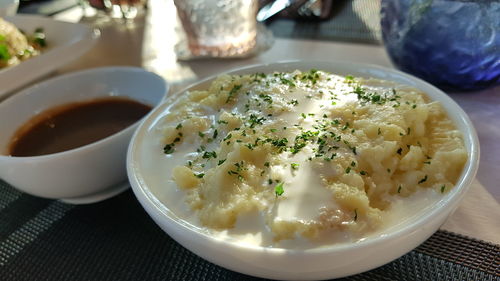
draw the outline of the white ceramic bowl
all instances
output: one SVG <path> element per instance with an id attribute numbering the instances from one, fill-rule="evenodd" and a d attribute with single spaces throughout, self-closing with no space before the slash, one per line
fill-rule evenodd
<path id="1" fill-rule="evenodd" d="M 26 60 L 14 66 L 7 67 L 0 69 L 0 100 L 4 99 L 10 95 L 17 89 L 45 75 L 78 58 L 87 52 L 97 43 L 100 36 L 100 31 L 82 23 L 72 23 L 55 20 L 50 17 L 37 16 L 35 15 L 17 15 L 5 17 L 5 20 L 15 25 L 16 27 L 29 33 L 33 32 L 37 28 L 43 28 L 47 40 L 48 46 L 39 55 Z"/>
<path id="2" fill-rule="evenodd" d="M 440 90 L 421 80 L 401 72 L 376 66 L 341 62 L 293 61 L 254 66 L 233 71 L 229 74 L 246 74 L 259 72 L 290 71 L 297 69 L 307 71 L 313 68 L 328 71 L 337 74 L 379 78 L 413 86 L 427 93 L 430 98 L 441 103 L 459 130 L 463 133 L 465 146 L 470 156 L 455 187 L 436 204 L 427 208 L 408 222 L 392 231 L 355 243 L 334 245 L 304 250 L 293 250 L 242 245 L 232 241 L 215 238 L 202 232 L 197 228 L 182 220 L 166 206 L 160 202 L 158 192 L 153 190 L 147 185 L 148 179 L 143 177 L 145 166 L 140 160 L 140 149 L 159 116 L 163 114 L 175 99 L 176 95 L 171 97 L 156 109 L 140 126 L 133 137 L 128 151 L 127 166 L 129 178 L 134 192 L 143 206 L 158 225 L 174 239 L 189 250 L 209 261 L 229 269 L 254 276 L 276 279 L 290 279 L 299 280 L 337 278 L 363 272 L 385 264 L 399 257 L 413 249 L 433 234 L 457 206 L 461 198 L 465 194 L 474 178 L 479 163 L 479 144 L 474 128 L 466 114 L 456 103 Z M 187 89 L 204 88 L 215 78 L 213 77 L 195 84 Z"/>
<path id="3" fill-rule="evenodd" d="M 17 129 L 36 114 L 55 106 L 99 97 L 112 96 L 124 96 L 152 106 L 157 106 L 167 93 L 167 85 L 161 77 L 140 68 L 126 67 L 109 67 L 92 69 L 65 75 L 37 84 L 14 95 L 0 104 L 0 155 L 0 178 L 24 192 L 42 197 L 63 199 L 72 203 L 89 203 L 104 199 L 116 194 L 128 187 L 125 162 L 128 143 L 139 122 L 113 135 L 99 141 L 74 149 L 58 153 L 40 156 L 28 157 L 18 157 L 6 156 L 8 143 Z"/>

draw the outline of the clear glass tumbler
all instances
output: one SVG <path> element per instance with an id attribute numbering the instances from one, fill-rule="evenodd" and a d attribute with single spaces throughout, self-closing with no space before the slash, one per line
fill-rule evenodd
<path id="1" fill-rule="evenodd" d="M 225 57 L 231 57 L 240 56 L 253 49 L 256 45 L 257 25 L 256 20 L 257 4 L 257 0 L 174 0 L 184 31 L 185 29 L 189 49 L 194 56 Z"/>

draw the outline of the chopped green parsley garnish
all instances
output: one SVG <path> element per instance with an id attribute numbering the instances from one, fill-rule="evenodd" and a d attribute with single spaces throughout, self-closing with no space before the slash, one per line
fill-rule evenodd
<path id="1" fill-rule="evenodd" d="M 230 91 L 228 94 L 228 96 L 226 102 L 227 103 L 231 101 L 235 93 L 241 89 L 242 85 L 235 85 Z"/>
<path id="2" fill-rule="evenodd" d="M 4 60 L 6 61 L 10 59 L 11 58 L 11 54 L 10 56 L 7 45 L 3 44 L 0 44 L 0 60 Z"/>
<path id="3" fill-rule="evenodd" d="M 227 141 L 227 140 L 231 139 L 232 135 L 230 132 L 223 140 L 223 141 Z"/>
<path id="4" fill-rule="evenodd" d="M 417 183 L 419 184 L 424 183 L 426 180 L 427 182 L 428 176 L 426 175 L 425 174 L 424 178 L 423 178 Z"/>
<path id="5" fill-rule="evenodd" d="M 174 152 L 174 144 L 172 143 L 170 144 L 166 144 L 163 149 L 164 153 L 166 154 L 170 154 Z"/>
<path id="6" fill-rule="evenodd" d="M 291 163 L 291 167 L 293 170 L 297 170 L 299 168 L 299 164 L 295 163 Z"/>
<path id="7" fill-rule="evenodd" d="M 275 189 L 275 193 L 276 197 L 280 196 L 284 194 L 284 190 L 283 186 L 284 184 L 285 183 L 281 182 L 277 184 L 274 189 Z"/>
<path id="8" fill-rule="evenodd" d="M 215 151 L 210 151 L 212 152 L 207 151 L 206 150 L 202 156 L 203 159 L 217 158 L 217 155 Z"/>

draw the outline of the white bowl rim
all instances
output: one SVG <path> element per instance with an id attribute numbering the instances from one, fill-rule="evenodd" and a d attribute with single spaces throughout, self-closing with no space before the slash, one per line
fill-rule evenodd
<path id="1" fill-rule="evenodd" d="M 91 143 L 71 149 L 55 153 L 36 156 L 15 156 L 0 154 L 0 158 L 7 158 L 12 161 L 41 160 L 81 152 L 81 151 L 99 147 L 104 145 L 112 139 L 118 138 L 123 135 L 128 133 L 136 128 L 141 121 L 145 120 L 147 116 L 153 112 L 156 107 L 163 103 L 164 97 L 168 91 L 169 86 L 163 78 L 152 72 L 145 70 L 144 68 L 131 66 L 107 66 L 105 67 L 100 67 L 71 72 L 37 83 L 22 90 L 10 96 L 5 100 L 0 102 L 0 111 L 3 107 L 7 107 L 12 103 L 14 103 L 17 98 L 32 94 L 40 88 L 48 87 L 51 85 L 56 84 L 68 79 L 71 79 L 82 76 L 93 75 L 101 73 L 117 72 L 140 73 L 152 77 L 159 82 L 164 89 L 162 98 L 160 98 L 158 104 L 152 106 L 152 109 L 144 116 L 120 131 Z M 106 96 L 102 96 L 104 99 Z"/>
<path id="2" fill-rule="evenodd" d="M 261 64 L 254 64 L 221 72 L 191 84 L 167 98 L 145 118 L 136 130 L 130 142 L 127 154 L 127 171 L 134 194 L 140 199 L 147 200 L 148 204 L 154 207 L 153 211 L 162 215 L 166 219 L 184 230 L 192 232 L 197 236 L 202 236 L 211 241 L 224 244 L 226 246 L 259 252 L 263 250 L 269 254 L 285 252 L 292 255 L 325 254 L 339 253 L 357 248 L 368 247 L 373 244 L 383 243 L 388 240 L 399 238 L 412 232 L 421 227 L 430 219 L 449 205 L 457 204 L 470 187 L 477 171 L 479 163 L 479 141 L 473 125 L 470 119 L 457 103 L 441 90 L 425 81 L 401 71 L 371 64 L 356 63 L 338 60 L 327 60 L 323 61 L 313 60 L 283 60 Z M 422 85 L 432 90 L 446 100 L 449 105 L 455 109 L 461 120 L 466 126 L 466 130 L 462 132 L 464 140 L 468 138 L 470 142 L 470 147 L 469 157 L 457 182 L 452 190 L 439 200 L 438 204 L 408 223 L 403 227 L 389 233 L 371 237 L 358 242 L 326 245 L 319 247 L 303 249 L 276 248 L 263 246 L 244 244 L 232 239 L 215 237 L 207 233 L 197 230 L 198 227 L 191 224 L 178 217 L 175 213 L 162 204 L 147 187 L 143 181 L 138 180 L 138 176 L 132 172 L 136 169 L 132 163 L 132 157 L 137 137 L 153 116 L 165 110 L 165 105 L 179 95 L 190 89 L 226 74 L 230 75 L 258 68 L 273 66 L 283 66 L 287 64 L 297 64 L 297 70 L 301 64 L 329 64 L 368 68 L 398 75 Z"/>

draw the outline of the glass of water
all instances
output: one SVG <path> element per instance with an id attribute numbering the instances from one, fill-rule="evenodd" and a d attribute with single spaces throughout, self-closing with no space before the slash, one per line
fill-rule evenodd
<path id="1" fill-rule="evenodd" d="M 257 26 L 256 18 L 257 6 L 257 0 L 174 0 L 186 36 L 188 47 L 192 55 L 202 57 L 236 57 L 241 56 L 250 51 L 256 46 Z"/>

